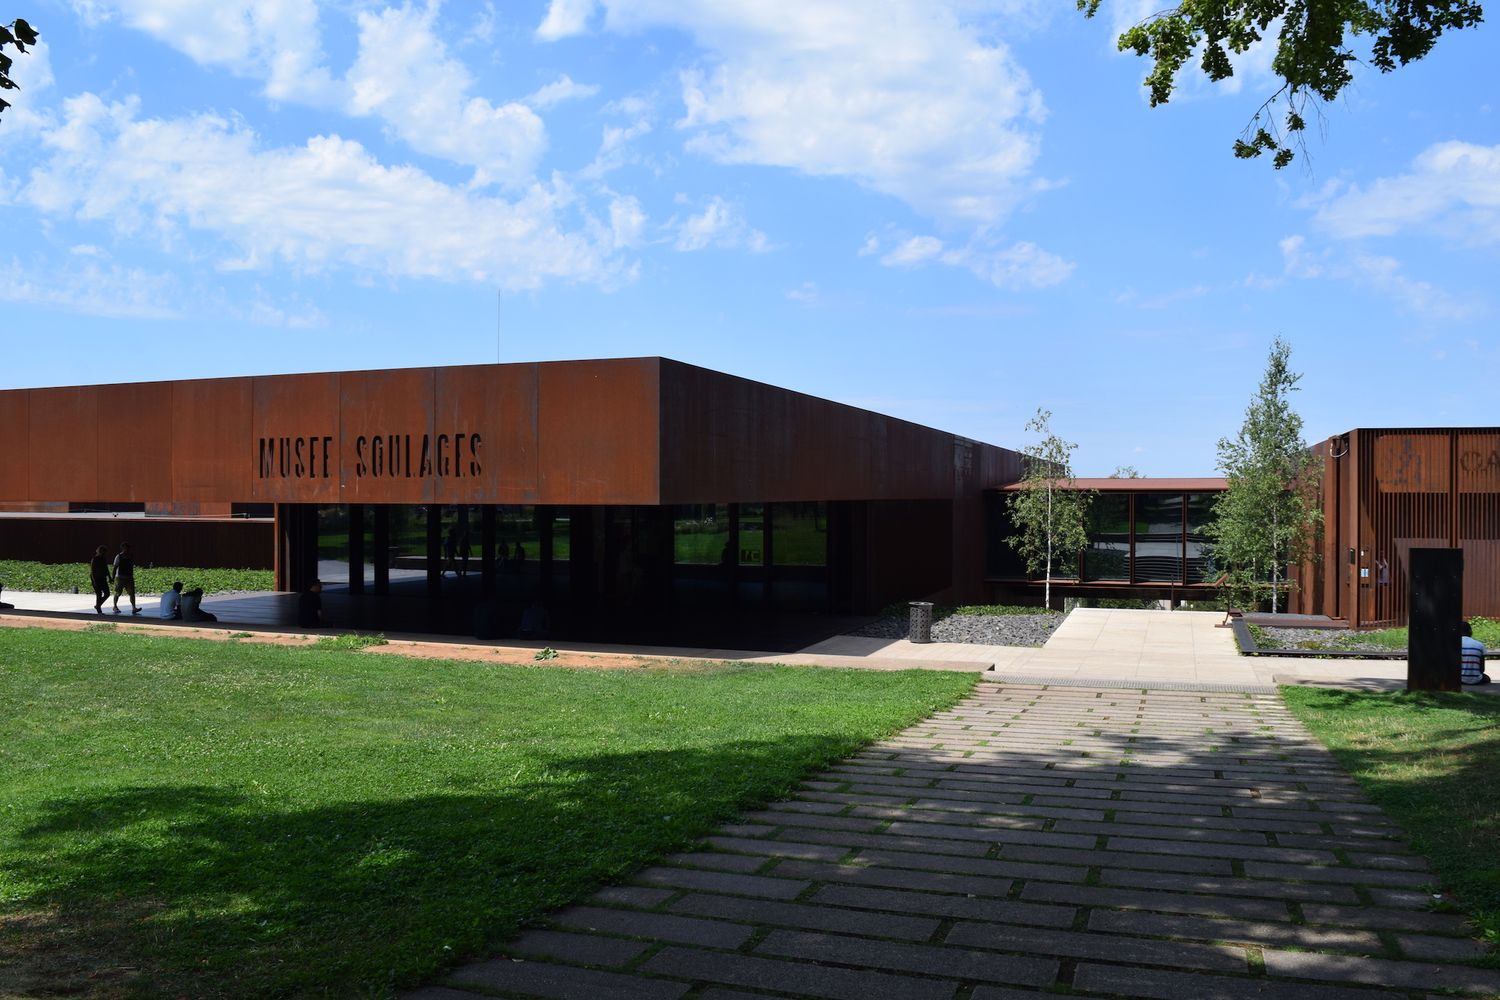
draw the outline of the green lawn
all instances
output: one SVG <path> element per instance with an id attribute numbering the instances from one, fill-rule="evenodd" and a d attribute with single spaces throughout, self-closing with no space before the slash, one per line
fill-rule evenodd
<path id="1" fill-rule="evenodd" d="M 274 572 L 269 570 L 233 569 L 203 569 L 179 567 L 142 567 L 138 565 L 135 574 L 138 595 L 164 593 L 174 581 L 183 580 L 186 590 L 201 585 L 207 595 L 229 591 L 274 591 Z M 88 562 L 57 564 L 0 559 L 0 587 L 21 591 L 67 593 L 76 588 L 80 594 L 92 593 Z"/>
<path id="2" fill-rule="evenodd" d="M 937 672 L 862 672 L 770 667 L 578 670 L 419 660 L 328 649 L 290 648 L 120 634 L 103 627 L 87 633 L 0 629 L 0 938 L 0 997 L 42 988 L 85 996 L 386 996 L 485 949 L 531 919 L 694 839 L 741 808 L 779 796 L 810 770 L 946 705 L 970 690 L 972 676 Z"/>
<path id="3" fill-rule="evenodd" d="M 1411 835 L 1413 847 L 1429 859 L 1443 886 L 1455 893 L 1492 945 L 1500 944 L 1500 697 L 1470 693 L 1361 693 L 1306 687 L 1285 687 L 1282 691 L 1290 708 L 1362 784 L 1370 796 Z"/>

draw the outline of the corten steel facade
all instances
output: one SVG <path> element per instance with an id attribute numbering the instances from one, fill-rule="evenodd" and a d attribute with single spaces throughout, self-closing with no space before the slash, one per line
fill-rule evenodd
<path id="1" fill-rule="evenodd" d="M 320 537 L 326 550 L 334 516 L 352 566 L 373 562 L 373 579 L 351 569 L 350 591 L 385 592 L 397 561 L 369 555 L 390 550 L 398 512 L 421 509 L 427 520 L 425 562 L 433 596 L 440 590 L 445 511 L 471 524 L 486 588 L 497 570 L 490 556 L 515 510 L 530 518 L 532 551 L 514 561 L 551 584 L 563 577 L 572 596 L 599 597 L 624 579 L 634 601 L 671 594 L 671 565 L 682 560 L 684 524 L 716 531 L 726 578 L 763 576 L 766 592 L 784 573 L 772 550 L 779 532 L 785 542 L 817 531 L 827 608 L 862 611 L 899 598 L 975 599 L 983 592 L 983 489 L 1018 477 L 1017 453 L 871 412 L 660 358 L 645 358 L 289 375 L 0 391 L 0 504 L 131 503 L 221 510 L 227 504 L 270 503 L 276 508 L 276 566 L 281 587 L 295 590 L 316 572 Z M 702 558 L 682 575 L 715 576 Z M 131 416 L 133 434 L 113 435 L 122 414 Z"/>
<path id="2" fill-rule="evenodd" d="M 1341 619 L 1358 628 L 1405 624 L 1408 618 L 1410 551 L 1423 546 L 1464 550 L 1463 614 L 1500 617 L 1500 427 L 1482 428 L 1359 428 L 1331 438 L 1316 447 L 1323 458 L 1322 483 L 1324 522 L 1319 561 L 1300 568 L 1299 585 L 1290 603 L 1293 610 Z"/>

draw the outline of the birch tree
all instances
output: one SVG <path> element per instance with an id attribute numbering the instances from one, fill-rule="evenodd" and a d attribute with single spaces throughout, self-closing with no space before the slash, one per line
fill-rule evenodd
<path id="1" fill-rule="evenodd" d="M 1026 424 L 1026 431 L 1039 435 L 1041 440 L 1023 449 L 1023 475 L 1020 489 L 1009 495 L 1009 513 L 1018 533 L 1006 540 L 1023 560 L 1030 574 L 1044 574 L 1044 602 L 1050 607 L 1050 589 L 1055 565 L 1075 558 L 1087 544 L 1087 515 L 1094 493 L 1075 489 L 1071 458 L 1078 444 L 1063 440 L 1050 429 L 1051 412 L 1038 407 L 1036 415 Z"/>
<path id="2" fill-rule="evenodd" d="M 1218 444 L 1218 467 L 1228 479 L 1228 489 L 1215 500 L 1212 522 L 1207 526 L 1215 561 L 1225 569 L 1230 598 L 1243 602 L 1253 601 L 1269 589 L 1272 613 L 1279 612 L 1284 569 L 1310 557 L 1315 551 L 1316 532 L 1323 519 L 1319 501 L 1320 462 L 1302 439 L 1302 420 L 1289 403 L 1302 375 L 1290 371 L 1290 346 L 1279 337 L 1273 341 L 1266 368 L 1256 394 L 1246 410 L 1244 423 L 1235 439 L 1221 439 Z"/>

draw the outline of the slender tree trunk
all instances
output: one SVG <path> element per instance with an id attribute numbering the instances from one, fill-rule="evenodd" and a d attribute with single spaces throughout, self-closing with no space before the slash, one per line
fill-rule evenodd
<path id="1" fill-rule="evenodd" d="M 1272 547 L 1271 556 L 1272 560 L 1271 573 L 1272 578 L 1271 611 L 1273 615 L 1278 614 L 1279 566 L 1279 541 L 1278 530 L 1279 524 L 1277 515 L 1273 508 L 1272 523 Z"/>
<path id="2" fill-rule="evenodd" d="M 1052 486 L 1050 481 L 1048 485 L 1047 502 L 1047 557 L 1044 588 L 1044 603 L 1050 611 L 1050 591 L 1053 545 L 1052 494 Z"/>

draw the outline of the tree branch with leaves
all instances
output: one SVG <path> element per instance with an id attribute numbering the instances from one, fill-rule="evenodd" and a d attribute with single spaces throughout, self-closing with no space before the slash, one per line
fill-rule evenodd
<path id="1" fill-rule="evenodd" d="M 1156 13 L 1120 34 L 1117 47 L 1154 60 L 1146 80 L 1152 108 L 1168 102 L 1188 61 L 1198 54 L 1199 68 L 1214 83 L 1234 75 L 1233 58 L 1274 34 L 1276 49 L 1270 67 L 1281 83 L 1278 88 L 1259 108 L 1233 145 L 1234 156 L 1249 159 L 1269 152 L 1277 170 L 1289 164 L 1303 144 L 1309 115 L 1319 113 L 1320 102 L 1332 102 L 1354 81 L 1353 67 L 1362 62 L 1353 40 L 1369 38 L 1368 63 L 1384 74 L 1428 55 L 1444 32 L 1477 26 L 1484 18 L 1479 0 L 1185 0 L 1176 6 Z M 1091 18 L 1097 13 L 1103 0 L 1076 0 L 1078 9 Z"/>
<path id="2" fill-rule="evenodd" d="M 1030 574 L 1045 574 L 1044 601 L 1050 607 L 1050 589 L 1055 565 L 1073 560 L 1087 545 L 1087 517 L 1095 492 L 1075 489 L 1071 458 L 1077 443 L 1065 441 L 1050 429 L 1051 412 L 1038 408 L 1036 415 L 1026 424 L 1025 431 L 1040 435 L 1040 441 L 1024 448 L 1021 488 L 1009 495 L 1009 513 L 1018 533 L 1006 540 L 1023 560 Z"/>
<path id="3" fill-rule="evenodd" d="M 27 53 L 27 46 L 37 45 L 38 34 L 26 20 L 19 18 L 8 24 L 0 25 L 0 91 L 10 91 L 20 89 L 11 77 L 10 72 L 14 60 L 4 51 L 8 47 L 13 47 L 21 53 Z M 12 105 L 0 96 L 0 113 Z"/>

